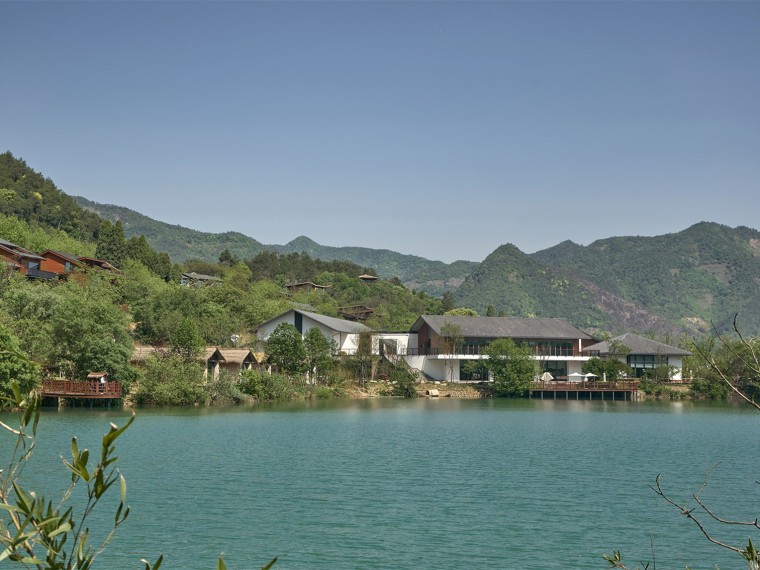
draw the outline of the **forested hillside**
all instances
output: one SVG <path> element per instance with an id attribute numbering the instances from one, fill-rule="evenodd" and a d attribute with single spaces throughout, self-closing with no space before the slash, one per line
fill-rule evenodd
<path id="1" fill-rule="evenodd" d="M 184 261 L 188 259 L 217 260 L 220 252 L 226 249 L 239 259 L 251 259 L 264 250 L 277 253 L 307 253 L 313 258 L 327 260 L 345 260 L 362 266 L 375 268 L 381 278 L 397 277 L 409 288 L 421 290 L 433 295 L 456 289 L 479 264 L 475 262 L 459 261 L 450 264 L 387 250 L 356 247 L 337 247 L 323 246 L 304 236 L 299 237 L 284 245 L 265 245 L 252 238 L 236 232 L 217 234 L 202 232 L 157 221 L 124 207 L 96 203 L 81 197 L 76 197 L 77 202 L 83 207 L 113 222 L 120 220 L 128 237 L 134 235 L 145 235 L 150 244 L 159 251 L 167 252 L 173 260 Z"/>
<path id="2" fill-rule="evenodd" d="M 760 232 L 746 227 L 731 228 L 720 224 L 703 222 L 677 233 L 651 237 L 616 237 L 596 241 L 585 247 L 568 241 L 532 255 L 533 259 L 560 270 L 565 276 L 593 283 L 600 288 L 660 315 L 683 328 L 709 329 L 711 321 L 721 330 L 729 329 L 734 313 L 740 313 L 743 325 L 750 334 L 760 332 Z"/>
<path id="3" fill-rule="evenodd" d="M 52 181 L 28 166 L 23 160 L 16 158 L 8 151 L 0 155 L 0 213 L 64 231 L 70 236 L 87 241 L 97 237 L 101 220 L 97 215 L 80 207 L 73 198 L 59 190 Z"/>
<path id="4" fill-rule="evenodd" d="M 121 221 L 126 237 L 144 235 L 153 248 L 168 254 L 175 262 L 182 262 L 188 259 L 200 259 L 208 261 L 217 261 L 220 254 L 225 249 L 238 258 L 243 259 L 251 259 L 266 248 L 254 239 L 236 232 L 227 232 L 219 234 L 198 231 L 179 226 L 156 221 L 144 215 L 124 207 L 100 204 L 78 196 L 73 199 L 84 209 L 112 222 Z"/>
<path id="5" fill-rule="evenodd" d="M 463 284 L 456 293 L 457 304 L 472 307 L 483 315 L 489 305 L 498 313 L 502 312 L 507 316 L 532 317 L 553 317 L 566 318 L 579 327 L 589 330 L 634 330 L 664 333 L 675 332 L 676 327 L 650 311 L 600 289 L 594 283 L 578 279 L 560 272 L 524 253 L 510 243 L 497 248 Z"/>

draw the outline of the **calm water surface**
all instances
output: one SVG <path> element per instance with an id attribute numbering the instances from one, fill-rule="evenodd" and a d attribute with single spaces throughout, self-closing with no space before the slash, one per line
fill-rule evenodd
<path id="1" fill-rule="evenodd" d="M 372 400 L 226 409 L 139 411 L 137 420 L 118 445 L 121 469 L 127 480 L 132 514 L 100 561 L 98 568 L 140 568 L 139 559 L 165 555 L 164 569 L 214 569 L 217 554 L 223 553 L 230 569 L 257 568 L 276 555 L 281 569 L 498 568 L 532 569 L 605 568 L 601 555 L 620 548 L 631 565 L 656 557 L 657 568 L 743 568 L 741 561 L 706 543 L 696 528 L 648 489 L 658 472 L 675 498 L 688 499 L 715 463 L 702 497 L 722 514 L 753 519 L 758 515 L 760 413 L 727 404 L 474 400 Z M 58 492 L 67 482 L 59 456 L 68 456 L 71 435 L 94 451 L 110 420 L 123 424 L 125 412 L 84 411 L 46 412 L 41 424 L 42 442 L 25 481 Z M 102 513 L 104 521 L 114 514 L 110 507 Z"/>

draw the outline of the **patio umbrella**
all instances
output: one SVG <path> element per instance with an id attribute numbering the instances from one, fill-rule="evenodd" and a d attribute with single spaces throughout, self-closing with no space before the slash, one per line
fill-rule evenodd
<path id="1" fill-rule="evenodd" d="M 589 379 L 594 378 L 598 378 L 598 375 L 596 375 L 592 373 L 587 373 L 585 376 L 585 378 Z"/>
<path id="2" fill-rule="evenodd" d="M 582 374 L 577 372 L 568 375 L 568 379 L 570 382 L 577 381 L 581 381 L 581 379 L 586 377 Z"/>
<path id="3" fill-rule="evenodd" d="M 540 380 L 544 382 L 552 381 L 554 378 L 550 372 L 546 371 L 540 376 Z"/>

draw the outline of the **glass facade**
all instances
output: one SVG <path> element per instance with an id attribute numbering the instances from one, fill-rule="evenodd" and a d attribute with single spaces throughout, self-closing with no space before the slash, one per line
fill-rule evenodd
<path id="1" fill-rule="evenodd" d="M 566 361 L 542 361 L 542 372 L 549 372 L 556 380 L 560 377 L 566 377 L 568 373 L 568 366 Z"/>
<path id="2" fill-rule="evenodd" d="M 642 377 L 647 371 L 664 365 L 668 365 L 668 357 L 665 355 L 627 355 L 627 364 L 634 372 L 634 376 L 638 378 Z"/>
<path id="3" fill-rule="evenodd" d="M 460 380 L 475 381 L 486 381 L 489 379 L 488 368 L 483 364 L 478 361 L 463 361 L 459 361 L 459 368 Z"/>

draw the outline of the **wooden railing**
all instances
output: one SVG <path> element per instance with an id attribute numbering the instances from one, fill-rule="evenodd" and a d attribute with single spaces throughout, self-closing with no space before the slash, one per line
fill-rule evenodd
<path id="1" fill-rule="evenodd" d="M 597 382 L 559 382 L 555 381 L 543 382 L 539 382 L 532 383 L 531 390 L 538 390 L 576 391 L 633 391 L 638 390 L 639 385 L 639 381 L 619 381 Z"/>
<path id="2" fill-rule="evenodd" d="M 84 398 L 120 398 L 122 395 L 122 386 L 120 381 L 109 381 L 105 382 L 95 381 L 80 381 L 47 379 L 42 381 L 41 396 Z"/>

